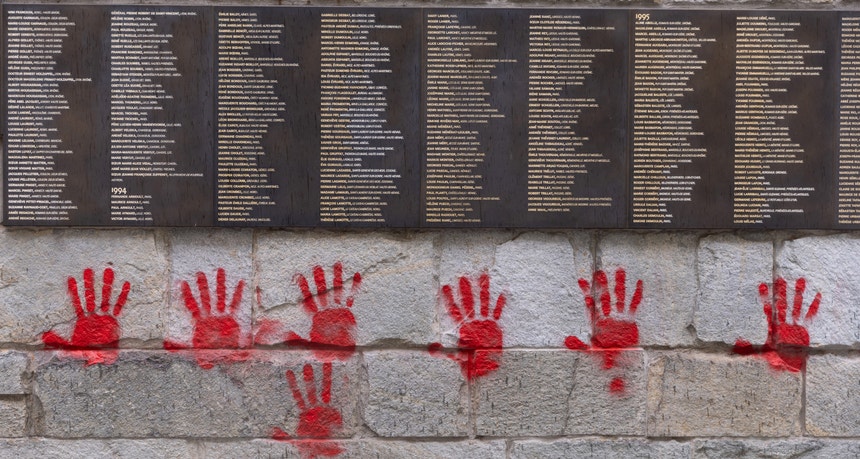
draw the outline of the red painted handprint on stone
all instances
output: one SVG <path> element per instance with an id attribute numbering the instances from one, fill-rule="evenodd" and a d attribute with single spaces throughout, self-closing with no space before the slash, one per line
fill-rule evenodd
<path id="1" fill-rule="evenodd" d="M 459 326 L 458 353 L 449 357 L 458 361 L 465 376 L 470 380 L 491 373 L 499 367 L 498 361 L 503 345 L 503 333 L 498 323 L 506 303 L 506 296 L 500 293 L 490 316 L 490 284 L 489 275 L 485 273 L 479 277 L 478 284 L 479 288 L 480 316 L 476 318 L 475 303 L 471 280 L 464 276 L 459 279 L 459 291 L 462 307 L 456 303 L 451 285 L 445 285 L 442 289 L 442 294 L 449 315 Z M 441 343 L 431 343 L 429 349 L 432 354 L 440 354 L 442 347 Z"/>
<path id="2" fill-rule="evenodd" d="M 202 272 L 197 273 L 197 285 L 200 301 L 196 299 L 187 280 L 182 282 L 181 289 L 183 300 L 186 308 L 191 314 L 194 326 L 191 344 L 191 348 L 200 350 L 209 349 L 236 349 L 249 346 L 250 338 L 242 335 L 241 328 L 236 318 L 242 298 L 245 283 L 241 279 L 237 284 L 229 303 L 227 303 L 227 289 L 226 274 L 224 268 L 218 268 L 216 276 L 216 284 L 215 293 L 216 297 L 215 308 L 212 307 L 210 286 L 206 275 Z M 213 363 L 206 353 L 198 353 L 198 363 L 204 368 L 211 368 Z M 189 348 L 185 345 L 165 340 L 164 345 L 166 349 L 175 350 Z"/>
<path id="3" fill-rule="evenodd" d="M 615 271 L 615 315 L 627 315 L 623 319 L 613 316 L 612 301 L 606 273 L 601 270 L 595 272 L 591 284 L 585 279 L 579 279 L 579 284 L 585 296 L 586 307 L 592 324 L 591 348 L 575 336 L 569 336 L 564 340 L 567 347 L 574 350 L 588 350 L 601 351 L 604 369 L 612 369 L 616 364 L 616 359 L 623 349 L 634 347 L 639 343 L 638 325 L 632 318 L 642 300 L 643 282 L 637 279 L 636 287 L 629 305 L 626 305 L 626 272 L 621 267 Z M 610 391 L 615 392 L 624 392 L 624 381 L 618 377 L 610 381 Z M 598 311 L 595 296 L 600 302 L 600 311 Z"/>
<path id="4" fill-rule="evenodd" d="M 77 281 L 73 276 L 67 279 L 67 287 L 77 318 L 70 339 L 63 338 L 53 331 L 44 332 L 42 339 L 47 347 L 69 350 L 70 355 L 86 360 L 87 365 L 102 363 L 110 364 L 116 360 L 118 343 L 121 336 L 121 331 L 117 318 L 126 302 L 130 291 L 130 282 L 124 282 L 120 294 L 111 308 L 111 301 L 114 278 L 114 271 L 109 267 L 103 271 L 101 301 L 97 309 L 93 270 L 88 268 L 83 271 L 85 308 L 81 301 Z"/>
<path id="5" fill-rule="evenodd" d="M 734 347 L 734 352 L 743 355 L 756 355 L 767 360 L 773 369 L 796 372 L 803 370 L 807 357 L 810 338 L 807 329 L 803 324 L 811 321 L 817 313 L 821 302 L 821 293 L 817 293 L 810 304 L 806 314 L 802 316 L 803 298 L 806 287 L 806 281 L 803 277 L 796 280 L 790 324 L 788 320 L 787 282 L 781 277 L 774 282 L 774 297 L 776 308 L 774 312 L 772 300 L 767 284 L 763 283 L 758 287 L 768 325 L 768 338 L 763 346 L 754 346 L 746 340 L 738 339 Z"/>
<path id="6" fill-rule="evenodd" d="M 305 385 L 305 395 L 301 391 L 293 370 L 286 371 L 286 376 L 294 399 L 300 411 L 296 434 L 299 440 L 292 439 L 290 435 L 278 427 L 272 428 L 272 437 L 277 440 L 289 441 L 295 444 L 300 451 L 303 457 L 310 458 L 336 456 L 344 450 L 337 443 L 329 439 L 342 428 L 343 422 L 340 411 L 331 405 L 332 363 L 326 362 L 321 365 L 323 373 L 320 396 L 318 399 L 314 371 L 311 364 L 305 364 L 303 370 L 303 377 Z"/>
<path id="7" fill-rule="evenodd" d="M 361 285 L 362 277 L 357 271 L 353 276 L 349 293 L 344 299 L 343 268 L 341 262 L 333 264 L 333 286 L 328 288 L 323 268 L 319 266 L 313 267 L 313 276 L 317 291 L 316 296 L 312 293 L 306 277 L 300 273 L 296 277 L 296 282 L 301 290 L 303 298 L 302 303 L 306 312 L 312 316 L 312 322 L 309 339 L 304 339 L 292 331 L 287 334 L 287 344 L 302 345 L 314 349 L 315 356 L 324 361 L 349 358 L 355 350 L 355 333 L 356 321 L 351 309 L 354 302 L 354 297 Z"/>

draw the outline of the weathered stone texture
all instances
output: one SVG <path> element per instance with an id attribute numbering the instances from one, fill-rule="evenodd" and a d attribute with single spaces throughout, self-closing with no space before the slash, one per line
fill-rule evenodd
<path id="1" fill-rule="evenodd" d="M 643 351 L 627 351 L 617 359 L 617 368 L 604 370 L 601 353 L 585 353 L 561 350 L 557 351 L 505 351 L 500 358 L 500 367 L 496 372 L 477 378 L 475 385 L 475 404 L 477 436 L 548 436 L 570 434 L 643 435 L 645 423 Z M 611 393 L 609 384 L 613 378 L 623 378 L 626 387 L 623 393 Z"/>
<path id="2" fill-rule="evenodd" d="M 514 441 L 510 457 L 512 459 L 560 459 L 575 458 L 579 459 L 634 458 L 648 459 L 652 458 L 669 459 L 689 459 L 689 445 L 672 441 L 650 441 L 642 439 L 620 439 L 616 440 L 600 439 L 578 438 L 576 439 L 561 439 L 549 441 L 532 440 Z"/>
<path id="3" fill-rule="evenodd" d="M 253 233 L 248 230 L 216 229 L 173 229 L 170 234 L 171 261 L 170 308 L 167 323 L 167 338 L 179 344 L 190 344 L 194 329 L 194 322 L 184 300 L 181 286 L 183 282 L 187 282 L 196 301 L 202 309 L 201 293 L 197 280 L 197 273 L 203 273 L 207 279 L 212 310 L 214 315 L 224 315 L 217 311 L 217 270 L 223 267 L 225 274 L 225 303 L 229 306 L 232 302 L 240 281 L 244 281 L 242 300 L 234 317 L 242 329 L 240 345 L 246 346 L 251 344 L 251 320 L 254 295 L 252 252 L 253 242 Z"/>
<path id="4" fill-rule="evenodd" d="M 301 393 L 306 397 L 306 386 L 301 376 L 304 363 L 313 361 L 311 354 L 303 352 L 265 352 L 223 353 L 199 351 L 183 353 L 123 352 L 113 366 L 96 365 L 85 367 L 81 362 L 43 356 L 35 371 L 34 395 L 40 400 L 43 414 L 38 434 L 64 438 L 97 437 L 105 438 L 116 437 L 136 438 L 155 437 L 268 437 L 275 427 L 294 433 L 300 413 L 286 380 L 285 371 L 292 370 L 297 374 Z M 333 363 L 332 396 L 331 405 L 340 411 L 344 426 L 334 435 L 349 436 L 353 432 L 357 387 L 356 363 L 350 361 Z M 317 394 L 322 392 L 322 363 L 313 363 Z M 204 354 L 216 365 L 208 370 L 202 369 L 194 359 Z"/>
<path id="5" fill-rule="evenodd" d="M 25 398 L 21 396 L 12 397 L 6 396 L 0 399 L 0 437 L 21 437 L 26 435 L 27 407 Z"/>
<path id="6" fill-rule="evenodd" d="M 497 459 L 505 456 L 505 441 L 462 441 L 446 442 L 426 441 L 414 442 L 367 439 L 365 440 L 338 440 L 332 443 L 342 451 L 336 457 L 344 459 L 447 459 L 461 457 L 473 459 Z M 206 443 L 200 445 L 199 456 L 208 459 L 231 459 L 241 457 L 265 459 L 306 459 L 310 456 L 302 451 L 303 442 L 281 442 L 269 440 L 251 440 L 253 441 Z"/>
<path id="7" fill-rule="evenodd" d="M 648 435 L 654 437 L 715 436 L 755 436 L 778 437 L 800 434 L 801 390 L 801 373 L 775 371 L 763 360 L 757 358 L 714 354 L 699 354 L 684 352 L 658 352 L 650 355 L 648 373 Z"/>
<path id="8" fill-rule="evenodd" d="M 835 436 L 839 437 L 860 436 L 860 382 L 857 377 L 860 373 L 860 359 L 830 355 L 810 356 L 807 365 L 806 400 L 806 429 L 809 434 L 820 436 Z"/>
<path id="9" fill-rule="evenodd" d="M 95 287 L 97 304 L 101 301 L 102 275 L 105 268 L 110 267 L 116 272 L 111 305 L 118 297 L 123 282 L 130 281 L 131 288 L 128 300 L 118 319 L 123 339 L 154 340 L 158 345 L 163 335 L 163 320 L 167 302 L 167 251 L 165 242 L 158 232 L 143 230 L 0 230 L 0 341 L 33 344 L 40 344 L 42 333 L 51 330 L 68 339 L 77 318 L 68 293 L 67 278 L 77 278 L 79 293 L 83 299 L 83 270 L 91 267 L 95 272 Z"/>
<path id="10" fill-rule="evenodd" d="M 773 281 L 773 244 L 768 241 L 750 241 L 734 235 L 717 235 L 703 238 L 700 242 L 697 255 L 698 295 L 694 321 L 697 337 L 704 341 L 713 341 L 734 344 L 739 337 L 753 343 L 764 343 L 767 337 L 767 325 L 759 295 L 759 284 L 763 282 L 769 283 Z"/>
<path id="11" fill-rule="evenodd" d="M 493 302 L 499 292 L 506 292 L 507 304 L 500 322 L 505 333 L 504 341 L 505 347 L 562 347 L 565 337 L 569 335 L 583 336 L 590 332 L 590 323 L 584 304 L 584 296 L 576 281 L 581 277 L 592 277 L 593 261 L 590 247 L 591 239 L 587 233 L 575 232 L 568 234 L 525 233 L 499 246 L 495 253 L 495 265 L 490 271 Z"/>
<path id="12" fill-rule="evenodd" d="M 364 278 L 352 309 L 357 325 L 356 341 L 359 346 L 395 342 L 400 344 L 426 346 L 430 342 L 438 340 L 433 332 L 433 326 L 438 286 L 436 275 L 437 260 L 433 234 L 400 235 L 380 233 L 277 232 L 258 232 L 255 254 L 260 303 L 256 318 L 279 321 L 301 336 L 307 337 L 311 324 L 311 319 L 301 306 L 302 295 L 295 281 L 296 274 L 302 274 L 312 280 L 314 265 L 324 268 L 328 285 L 332 284 L 332 266 L 339 260 L 342 264 L 347 290 L 352 283 L 348 281 L 356 271 Z M 311 291 L 317 292 L 311 280 Z"/>
<path id="13" fill-rule="evenodd" d="M 29 359 L 26 353 L 17 351 L 8 350 L 4 351 L 0 351 L 0 395 L 11 395 L 24 394 L 29 392 L 28 388 L 25 384 L 25 378 Z"/>
<path id="14" fill-rule="evenodd" d="M 646 352 L 639 350 L 626 350 L 618 353 L 602 351 L 577 352 L 578 359 L 574 366 L 572 393 L 568 400 L 568 416 L 564 434 L 572 435 L 645 435 L 646 375 L 644 362 Z M 613 368 L 606 368 L 607 358 L 614 361 Z M 621 383 L 618 387 L 613 388 L 613 380 Z"/>
<path id="15" fill-rule="evenodd" d="M 183 440 L 157 439 L 135 440 L 122 439 L 110 440 L 67 440 L 40 438 L 0 439 L 0 458 L 19 459 L 44 458 L 83 459 L 136 459 L 140 458 L 155 459 L 189 459 L 194 458 L 194 445 Z"/>
<path id="16" fill-rule="evenodd" d="M 738 439 L 704 439 L 692 441 L 692 459 L 721 459 L 726 458 L 749 459 L 820 459 L 851 458 L 860 457 L 860 441 L 854 440 L 846 440 L 826 441 L 818 439 L 802 438 L 795 438 L 782 440 Z"/>
<path id="17" fill-rule="evenodd" d="M 694 337 L 690 330 L 697 297 L 696 256 L 698 237 L 693 234 L 676 233 L 660 234 L 610 233 L 601 239 L 598 246 L 598 267 L 605 271 L 610 280 L 610 290 L 615 288 L 615 271 L 620 268 L 626 270 L 626 298 L 625 309 L 629 306 L 638 280 L 643 280 L 642 301 L 633 317 L 638 326 L 641 345 L 675 346 L 693 344 Z"/>
<path id="18" fill-rule="evenodd" d="M 776 259 L 778 275 L 784 277 L 788 283 L 789 304 L 793 303 L 796 280 L 803 277 L 807 282 L 802 311 L 804 317 L 817 292 L 821 292 L 822 300 L 818 313 L 811 322 L 801 319 L 800 323 L 808 329 L 811 345 L 857 345 L 860 341 L 860 306 L 857 301 L 860 296 L 860 263 L 857 263 L 857 255 L 860 251 L 860 239 L 847 235 L 833 235 L 835 236 L 807 237 L 786 241 L 778 251 Z"/>
<path id="19" fill-rule="evenodd" d="M 382 351 L 364 353 L 364 360 L 367 376 L 363 414 L 365 425 L 380 437 L 437 437 L 466 436 L 470 433 L 469 424 L 469 403 L 468 390 L 458 363 L 442 356 L 435 357 L 424 351 Z"/>

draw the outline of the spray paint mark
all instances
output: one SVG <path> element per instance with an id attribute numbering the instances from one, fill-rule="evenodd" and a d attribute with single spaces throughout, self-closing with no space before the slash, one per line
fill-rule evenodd
<path id="1" fill-rule="evenodd" d="M 296 435 L 300 439 L 295 439 L 278 427 L 272 428 L 272 439 L 291 442 L 298 448 L 302 456 L 306 458 L 329 457 L 339 455 L 343 450 L 338 443 L 330 440 L 333 435 L 341 430 L 343 423 L 340 411 L 331 406 L 332 362 L 323 362 L 322 367 L 322 379 L 319 397 L 318 398 L 316 380 L 312 364 L 305 364 L 302 373 L 305 386 L 304 395 L 301 390 L 295 374 L 291 369 L 286 372 L 286 377 L 292 393 L 300 412 Z"/>
<path id="2" fill-rule="evenodd" d="M 355 349 L 355 335 L 356 321 L 351 309 L 354 303 L 354 298 L 361 286 L 362 278 L 358 272 L 354 273 L 348 295 L 344 296 L 343 269 L 341 262 L 336 262 L 333 266 L 333 283 L 330 289 L 327 284 L 323 268 L 318 265 L 313 268 L 313 277 L 317 292 L 315 296 L 311 291 L 307 278 L 301 274 L 296 274 L 295 281 L 301 290 L 303 308 L 313 318 L 309 338 L 305 339 L 291 331 L 287 333 L 286 344 L 312 349 L 316 357 L 322 361 L 345 360 L 353 354 Z"/>
<path id="3" fill-rule="evenodd" d="M 206 274 L 202 272 L 197 273 L 196 280 L 200 301 L 195 298 L 188 282 L 184 280 L 181 285 L 181 291 L 186 309 L 191 313 L 194 329 L 190 346 L 165 340 L 164 347 L 169 350 L 194 349 L 202 350 L 235 349 L 247 347 L 250 342 L 250 337 L 242 335 L 241 328 L 236 319 L 236 315 L 241 304 L 244 287 L 244 279 L 238 282 L 228 305 L 227 296 L 226 274 L 224 268 L 219 268 L 216 273 L 215 304 L 213 309 L 210 287 Z M 199 365 L 203 368 L 208 369 L 213 367 L 215 363 L 210 356 L 220 354 L 200 352 L 195 355 Z M 234 355 L 229 360 L 242 360 L 240 355 Z"/>
<path id="4" fill-rule="evenodd" d="M 63 338 L 53 331 L 43 333 L 42 340 L 46 347 L 64 350 L 66 355 L 86 361 L 86 365 L 102 363 L 111 364 L 116 361 L 118 344 L 121 337 L 121 329 L 117 319 L 127 301 L 130 290 L 130 282 L 124 282 L 115 303 L 111 307 L 111 301 L 114 278 L 114 271 L 109 267 L 103 271 L 100 305 L 96 307 L 96 296 L 93 271 L 90 267 L 83 271 L 84 287 L 84 303 L 82 304 L 78 288 L 77 280 L 72 276 L 67 279 L 67 290 L 77 317 L 70 339 Z"/>
<path id="5" fill-rule="evenodd" d="M 479 292 L 479 317 L 476 317 L 475 300 L 471 281 L 465 275 L 459 279 L 459 293 L 461 302 L 460 306 L 455 301 L 452 287 L 448 285 L 443 286 L 442 294 L 448 313 L 459 327 L 458 350 L 453 355 L 444 352 L 441 343 L 433 343 L 428 346 L 428 351 L 433 355 L 443 355 L 459 362 L 464 375 L 469 381 L 488 374 L 498 369 L 503 343 L 503 333 L 498 323 L 506 303 L 505 294 L 499 294 L 491 315 L 490 306 L 490 280 L 488 274 L 484 273 L 478 278 Z"/>
<path id="6" fill-rule="evenodd" d="M 733 352 L 742 355 L 753 355 L 767 361 L 773 369 L 780 371 L 800 372 L 805 368 L 810 340 L 809 334 L 804 324 L 811 322 L 818 312 L 822 295 L 817 292 L 806 313 L 802 317 L 803 298 L 806 287 L 806 278 L 800 278 L 795 281 L 794 296 L 791 313 L 791 321 L 788 322 L 787 284 L 784 278 L 780 277 L 774 281 L 774 293 L 772 299 L 767 284 L 763 283 L 759 285 L 759 293 L 768 326 L 768 336 L 764 345 L 756 346 L 741 338 L 736 341 Z"/>
<path id="7" fill-rule="evenodd" d="M 579 285 L 585 296 L 586 306 L 592 326 L 591 341 L 590 348 L 576 336 L 568 336 L 565 340 L 565 345 L 570 349 L 584 351 L 593 351 L 601 355 L 604 369 L 612 369 L 618 364 L 618 357 L 623 350 L 637 346 L 639 342 L 638 325 L 632 319 L 642 301 L 643 282 L 639 279 L 628 307 L 626 303 L 626 271 L 620 267 L 615 273 L 615 314 L 627 315 L 628 319 L 620 319 L 612 316 L 613 312 L 612 298 L 606 273 L 601 270 L 595 272 L 591 284 L 585 279 L 579 279 Z M 609 391 L 613 393 L 624 393 L 625 383 L 621 378 L 614 378 L 609 385 Z M 600 310 L 598 310 L 595 298 L 600 302 Z"/>

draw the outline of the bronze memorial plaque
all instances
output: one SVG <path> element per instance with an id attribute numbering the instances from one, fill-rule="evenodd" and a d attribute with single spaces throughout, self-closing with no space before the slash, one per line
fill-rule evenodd
<path id="1" fill-rule="evenodd" d="M 860 228 L 860 12 L 846 11 L 761 10 L 585 9 L 49 5 L 3 4 L 3 56 L 4 224 L 12 226 L 88 226 L 620 228 L 665 229 L 746 228 L 823 229 Z"/>

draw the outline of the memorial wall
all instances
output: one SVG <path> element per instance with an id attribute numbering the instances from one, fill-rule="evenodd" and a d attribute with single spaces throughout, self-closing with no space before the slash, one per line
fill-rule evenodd
<path id="1" fill-rule="evenodd" d="M 860 13 L 843 11 L 580 9 L 108 6 L 8 4 L 3 6 L 4 204 L 5 226 L 93 226 L 649 228 L 747 228 L 860 229 Z"/>

